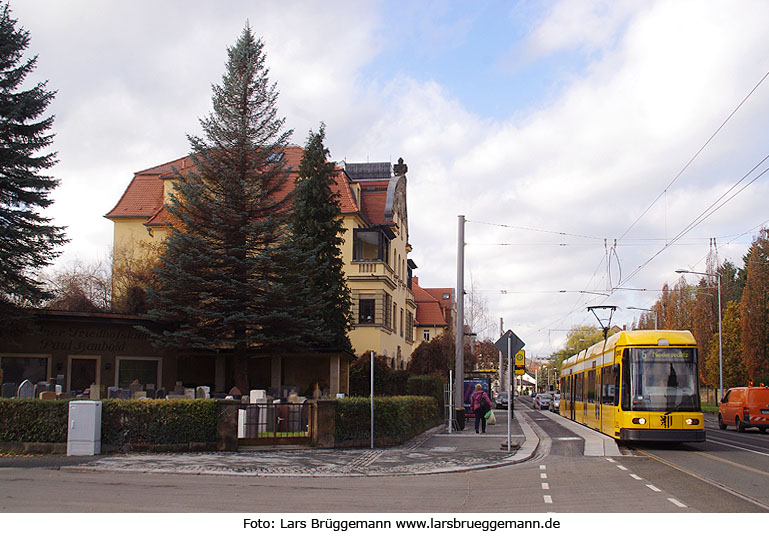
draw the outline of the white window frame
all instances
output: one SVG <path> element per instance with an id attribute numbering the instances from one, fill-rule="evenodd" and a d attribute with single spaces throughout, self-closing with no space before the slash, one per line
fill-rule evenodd
<path id="1" fill-rule="evenodd" d="M 67 355 L 67 372 L 66 391 L 71 392 L 72 364 L 72 359 L 83 359 L 96 360 L 96 385 L 101 386 L 101 355 Z"/>

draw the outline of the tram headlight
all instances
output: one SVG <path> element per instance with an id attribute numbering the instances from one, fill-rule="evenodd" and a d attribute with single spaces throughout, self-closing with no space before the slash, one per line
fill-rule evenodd
<path id="1" fill-rule="evenodd" d="M 642 417 L 640 418 L 633 418 L 632 421 L 635 424 L 641 425 L 645 425 L 647 421 L 646 420 L 646 419 Z"/>
<path id="2" fill-rule="evenodd" d="M 699 419 L 693 418 L 687 418 L 685 422 L 688 425 L 697 425 L 700 423 Z"/>

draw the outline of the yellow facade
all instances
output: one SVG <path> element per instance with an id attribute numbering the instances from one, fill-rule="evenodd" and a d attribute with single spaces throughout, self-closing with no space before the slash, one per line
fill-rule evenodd
<path id="1" fill-rule="evenodd" d="M 342 251 L 344 271 L 352 296 L 353 328 L 349 335 L 356 356 L 371 351 L 388 357 L 389 363 L 393 368 L 405 368 L 412 351 L 423 339 L 415 333 L 416 305 L 410 283 L 408 232 L 405 195 L 406 181 L 405 174 L 377 181 L 380 199 L 386 198 L 384 213 L 378 215 L 379 224 L 374 224 L 371 212 L 367 213 L 362 208 L 368 188 L 344 175 L 345 183 L 342 187 L 348 196 L 348 200 L 342 202 L 342 216 L 344 228 Z M 114 224 L 114 247 L 113 270 L 118 271 L 121 264 L 129 263 L 157 254 L 167 233 L 165 225 L 153 225 L 153 216 L 158 212 L 139 215 L 123 215 L 117 210 L 125 200 L 121 199 L 117 207 L 107 216 Z M 365 240 L 359 241 L 359 258 L 355 259 L 356 247 L 356 232 L 373 230 L 380 235 L 380 250 L 374 254 L 367 253 Z M 153 168 L 144 173 L 163 182 L 162 190 L 157 186 L 158 204 L 167 203 L 170 190 L 174 183 Z M 372 315 L 363 315 L 363 308 L 371 311 Z"/>

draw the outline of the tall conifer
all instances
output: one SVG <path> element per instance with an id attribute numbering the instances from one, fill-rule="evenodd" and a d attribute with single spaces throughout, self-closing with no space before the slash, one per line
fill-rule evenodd
<path id="1" fill-rule="evenodd" d="M 192 170 L 177 173 L 176 188 L 167 207 L 174 223 L 158 271 L 158 290 L 148 292 L 151 306 L 150 317 L 172 326 L 155 339 L 170 347 L 222 348 L 233 355 L 233 383 L 243 392 L 248 392 L 247 357 L 254 352 L 295 347 L 301 344 L 303 337 L 301 318 L 297 319 L 297 302 L 287 292 L 290 285 L 295 285 L 293 269 L 298 260 L 284 238 L 292 199 L 286 195 L 289 172 L 283 156 L 291 131 L 283 130 L 284 119 L 277 117 L 276 101 L 278 96 L 275 84 L 269 84 L 262 40 L 256 40 L 247 25 L 234 47 L 228 48 L 228 63 L 220 85 L 213 87 L 213 113 L 200 121 L 206 139 L 190 136 Z"/>
<path id="2" fill-rule="evenodd" d="M 341 248 L 345 230 L 340 215 L 339 194 L 332 190 L 336 174 L 335 163 L 329 161 L 329 150 L 324 146 L 325 128 L 323 124 L 317 133 L 310 132 L 299 168 L 299 177 L 296 184 L 292 227 L 292 239 L 300 254 L 308 258 L 301 268 L 305 273 L 305 291 L 310 299 L 318 299 L 317 309 L 309 309 L 306 314 L 318 316 L 321 328 L 315 342 L 316 347 L 322 347 L 353 351 L 348 335 L 352 324 L 351 295 L 344 276 Z"/>
<path id="3" fill-rule="evenodd" d="M 54 116 L 42 117 L 56 93 L 46 89 L 46 81 L 25 89 L 21 86 L 35 68 L 37 56 L 23 61 L 22 57 L 30 42 L 29 32 L 17 27 L 7 3 L 0 8 L 0 318 L 13 314 L 13 304 L 34 305 L 52 296 L 35 276 L 35 272 L 52 263 L 59 253 L 56 248 L 66 243 L 63 228 L 52 225 L 50 219 L 41 215 L 39 211 L 51 205 L 50 193 L 58 185 L 58 180 L 46 175 L 44 171 L 56 165 L 56 156 L 54 152 L 41 154 L 54 140 L 50 132 Z"/>

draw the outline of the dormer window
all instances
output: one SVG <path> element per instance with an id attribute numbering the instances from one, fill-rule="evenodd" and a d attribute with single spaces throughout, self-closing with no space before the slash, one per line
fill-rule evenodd
<path id="1" fill-rule="evenodd" d="M 266 160 L 269 163 L 273 163 L 280 162 L 283 158 L 285 153 L 283 152 L 274 152 L 269 155 Z"/>

